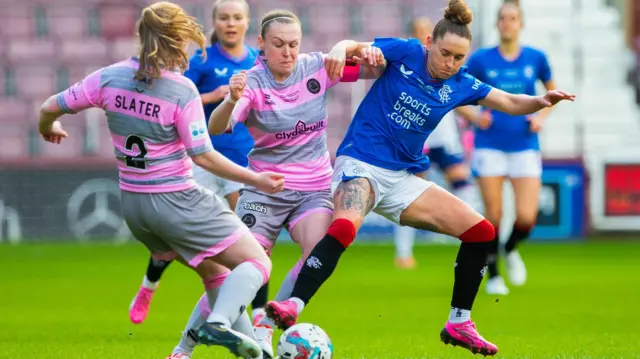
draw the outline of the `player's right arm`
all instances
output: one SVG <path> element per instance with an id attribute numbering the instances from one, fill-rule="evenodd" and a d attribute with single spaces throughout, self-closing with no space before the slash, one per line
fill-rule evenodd
<path id="1" fill-rule="evenodd" d="M 229 82 L 229 94 L 225 99 L 212 113 L 209 120 L 208 130 L 211 135 L 218 135 L 228 130 L 232 129 L 235 124 L 239 122 L 244 122 L 251 108 L 252 100 L 252 92 L 245 90 L 247 81 L 246 71 L 242 71 L 233 75 Z"/>
<path id="2" fill-rule="evenodd" d="M 258 174 L 234 163 L 213 149 L 210 138 L 206 134 L 205 130 L 206 126 L 203 108 L 199 100 L 194 99 L 184 107 L 177 117 L 176 124 L 179 136 L 186 149 L 187 153 L 192 159 L 195 164 L 220 177 L 236 182 L 238 182 L 253 186 L 266 193 L 274 193 L 280 191 L 284 185 L 284 180 L 282 175 L 270 172 L 266 172 Z"/>
<path id="3" fill-rule="evenodd" d="M 56 143 L 60 143 L 61 139 L 68 136 L 57 119 L 65 114 L 72 114 L 92 107 L 96 107 L 100 106 L 100 77 L 101 69 L 89 75 L 81 81 L 75 84 L 66 90 L 52 96 L 45 101 L 40 108 L 39 121 L 39 131 L 45 141 Z"/>

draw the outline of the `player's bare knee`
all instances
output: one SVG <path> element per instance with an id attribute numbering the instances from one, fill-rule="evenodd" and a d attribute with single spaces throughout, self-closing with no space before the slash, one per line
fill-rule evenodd
<path id="1" fill-rule="evenodd" d="M 485 206 L 485 210 L 484 213 L 488 221 L 495 226 L 499 226 L 501 220 L 502 214 L 502 206 L 500 205 L 491 205 L 489 206 Z"/>
<path id="2" fill-rule="evenodd" d="M 214 261 L 213 258 L 206 258 L 194 269 L 200 276 L 204 281 L 210 280 L 210 279 L 226 273 L 230 270 L 228 268 Z"/>

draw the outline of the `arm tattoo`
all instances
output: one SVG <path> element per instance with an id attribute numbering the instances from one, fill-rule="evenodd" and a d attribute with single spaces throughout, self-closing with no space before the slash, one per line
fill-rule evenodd
<path id="1" fill-rule="evenodd" d="M 363 216 L 367 214 L 372 209 L 374 202 L 370 184 L 366 178 L 358 178 L 352 180 L 340 183 L 336 192 L 335 197 L 339 205 L 338 209 L 357 213 Z"/>

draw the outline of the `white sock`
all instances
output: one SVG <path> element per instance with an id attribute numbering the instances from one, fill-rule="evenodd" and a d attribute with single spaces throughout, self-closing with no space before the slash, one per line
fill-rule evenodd
<path id="1" fill-rule="evenodd" d="M 289 300 L 295 303 L 297 307 L 298 314 L 300 314 L 304 308 L 305 306 L 304 302 L 300 299 L 296 297 L 293 297 L 289 299 Z"/>
<path id="2" fill-rule="evenodd" d="M 190 329 L 197 328 L 206 322 L 204 317 L 203 319 L 202 311 L 200 305 L 200 301 L 198 301 L 195 306 L 182 333 L 180 341 L 171 354 L 179 353 L 183 353 L 192 356 L 194 350 L 197 343 L 188 336 L 187 333 Z M 217 287 L 216 289 L 208 290 L 207 295 L 210 304 L 211 297 L 215 302 L 215 298 L 217 295 Z"/>
<path id="3" fill-rule="evenodd" d="M 261 315 L 265 315 L 265 310 L 262 308 L 257 308 L 252 310 L 251 317 L 255 319 L 257 317 Z"/>
<path id="4" fill-rule="evenodd" d="M 471 311 L 452 307 L 450 313 L 449 318 L 449 322 L 456 324 L 466 322 L 470 320 L 470 315 Z"/>
<path id="5" fill-rule="evenodd" d="M 204 324 L 206 320 L 205 314 L 200 303 L 201 299 L 196 304 L 189 318 L 181 337 L 180 341 L 171 354 L 182 353 L 192 355 L 197 343 L 188 336 L 187 332 L 191 329 L 197 328 Z M 236 321 L 231 328 L 253 338 L 255 337 L 252 324 L 247 312 L 245 311 Z M 214 288 L 206 291 L 207 302 L 210 309 L 217 299 L 219 288 Z"/>
<path id="6" fill-rule="evenodd" d="M 256 340 L 252 322 L 247 311 L 245 310 L 232 325 L 232 329 L 236 331 L 244 334 L 250 338 Z"/>
<path id="7" fill-rule="evenodd" d="M 413 249 L 416 231 L 413 227 L 404 226 L 396 225 L 395 230 L 395 236 L 396 258 L 408 258 L 413 257 Z"/>
<path id="8" fill-rule="evenodd" d="M 262 271 L 252 262 L 244 262 L 232 270 L 220 288 L 219 292 L 211 313 L 206 322 L 216 322 L 228 326 L 235 322 L 245 310 L 267 278 L 265 278 Z"/>
<path id="9" fill-rule="evenodd" d="M 153 282 L 149 281 L 149 280 L 145 274 L 144 279 L 143 277 L 142 287 L 155 291 L 157 289 L 159 282 Z"/>
<path id="10" fill-rule="evenodd" d="M 257 324 L 261 326 L 266 326 L 271 328 L 275 328 L 275 323 L 273 320 L 266 316 L 265 316 L 260 320 L 261 321 Z"/>

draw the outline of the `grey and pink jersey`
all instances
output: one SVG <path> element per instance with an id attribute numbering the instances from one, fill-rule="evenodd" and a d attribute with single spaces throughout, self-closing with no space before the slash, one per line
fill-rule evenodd
<path id="1" fill-rule="evenodd" d="M 108 124 L 115 150 L 120 177 L 120 188 L 129 192 L 158 193 L 180 191 L 194 187 L 191 156 L 202 154 L 213 150 L 208 134 L 203 109 L 198 91 L 193 82 L 177 72 L 163 70 L 160 78 L 154 80 L 151 86 L 143 82 L 133 80 L 139 65 L 137 59 L 133 58 L 103 68 L 91 74 L 57 96 L 57 104 L 65 113 L 73 113 L 92 107 L 102 108 L 106 113 Z"/>
<path id="2" fill-rule="evenodd" d="M 264 56 L 259 56 L 256 66 L 247 71 L 247 84 L 241 99 L 237 102 L 231 117 L 231 129 L 238 122 L 244 123 L 255 141 L 254 149 L 249 154 L 249 168 L 255 172 L 274 171 L 285 175 L 285 188 L 300 191 L 313 191 L 329 189 L 332 172 L 332 168 L 326 142 L 327 122 L 327 90 L 340 81 L 331 81 L 324 67 L 324 54 L 317 52 L 307 54 L 300 54 L 293 72 L 283 83 L 277 82 L 268 68 Z"/>

